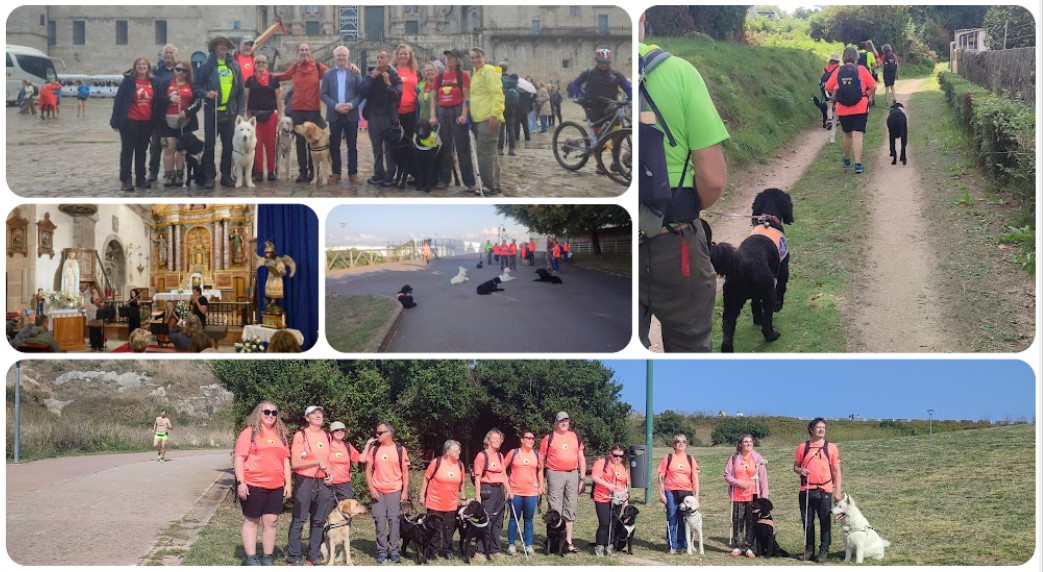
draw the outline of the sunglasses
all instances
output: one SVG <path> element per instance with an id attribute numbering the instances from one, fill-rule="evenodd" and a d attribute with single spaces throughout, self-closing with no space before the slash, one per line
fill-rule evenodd
<path id="1" fill-rule="evenodd" d="M 687 444 L 687 442 L 685 441 L 674 441 L 674 443 L 675 445 L 680 444 Z"/>
<path id="2" fill-rule="evenodd" d="M 616 458 L 622 458 L 625 456 L 622 454 L 613 454 L 612 456 Z"/>
<path id="3" fill-rule="evenodd" d="M 278 410 L 274 410 L 264 409 L 262 413 L 267 416 L 275 416 L 278 414 Z"/>
<path id="4" fill-rule="evenodd" d="M 187 72 L 187 69 L 185 68 L 175 68 L 175 72 L 179 73 L 183 73 Z"/>
<path id="5" fill-rule="evenodd" d="M 532 435 L 527 435 L 522 438 L 528 440 L 530 439 L 534 439 L 536 438 Z"/>
<path id="6" fill-rule="evenodd" d="M 263 60 L 255 60 L 255 65 L 267 65 L 268 62 Z"/>
<path id="7" fill-rule="evenodd" d="M 388 433 L 388 431 L 377 431 L 376 434 L 378 436 L 380 436 L 386 433 Z"/>

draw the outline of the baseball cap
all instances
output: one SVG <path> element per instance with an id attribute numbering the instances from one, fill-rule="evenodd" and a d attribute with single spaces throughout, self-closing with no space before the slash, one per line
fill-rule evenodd
<path id="1" fill-rule="evenodd" d="M 339 421 L 331 423 L 329 430 L 331 432 L 339 430 L 345 430 L 346 432 L 346 427 L 344 423 Z"/>
<path id="2" fill-rule="evenodd" d="M 457 50 L 445 50 L 442 54 L 446 56 L 451 55 L 457 58 L 458 59 L 463 59 L 459 51 Z"/>
<path id="3" fill-rule="evenodd" d="M 252 36 L 245 36 L 240 39 L 240 44 L 249 44 L 253 45 L 255 42 Z"/>
<path id="4" fill-rule="evenodd" d="M 830 55 L 830 61 L 838 61 L 838 63 L 841 59 L 839 55 L 835 53 Z"/>
<path id="5" fill-rule="evenodd" d="M 316 405 L 309 405 L 305 410 L 304 415 L 307 416 L 317 410 L 321 411 L 325 413 L 324 407 Z"/>
<path id="6" fill-rule="evenodd" d="M 563 411 L 559 411 L 556 415 L 555 417 L 555 421 L 558 422 L 562 420 L 570 419 L 568 413 Z"/>

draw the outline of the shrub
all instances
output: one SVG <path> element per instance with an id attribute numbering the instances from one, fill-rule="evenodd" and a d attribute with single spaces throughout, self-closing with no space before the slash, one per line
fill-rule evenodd
<path id="1" fill-rule="evenodd" d="M 725 445 L 734 445 L 744 434 L 749 433 L 754 437 L 755 444 L 768 435 L 770 431 L 766 423 L 753 418 L 735 417 L 718 419 L 711 435 L 712 446 Z"/>

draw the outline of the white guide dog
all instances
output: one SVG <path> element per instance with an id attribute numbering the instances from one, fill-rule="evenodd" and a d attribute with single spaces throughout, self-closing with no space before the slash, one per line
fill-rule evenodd
<path id="1" fill-rule="evenodd" d="M 252 178 L 252 173 L 257 142 L 256 135 L 256 117 L 251 117 L 247 120 L 237 115 L 235 123 L 235 129 L 233 137 L 232 152 L 233 173 L 236 178 L 235 188 L 240 188 L 245 184 L 249 188 L 255 188 Z"/>
<path id="2" fill-rule="evenodd" d="M 501 282 L 505 282 L 510 281 L 516 279 L 511 274 L 510 268 L 504 268 L 501 275 L 499 277 Z"/>
<path id="3" fill-rule="evenodd" d="M 679 508 L 684 517 L 685 531 L 687 548 L 685 552 L 689 555 L 693 554 L 693 548 L 696 536 L 698 536 L 698 550 L 700 555 L 704 555 L 703 536 L 703 519 L 700 510 L 699 500 L 694 495 L 689 495 L 683 498 Z"/>
<path id="4" fill-rule="evenodd" d="M 861 564 L 866 557 L 882 560 L 885 554 L 885 548 L 890 546 L 890 542 L 880 537 L 855 504 L 854 500 L 846 493 L 843 498 L 838 502 L 831 511 L 834 521 L 842 522 L 842 527 L 845 550 L 845 562 L 850 561 L 853 552 L 856 564 Z"/>
<path id="5" fill-rule="evenodd" d="M 469 280 L 466 269 L 461 266 L 457 268 L 459 273 L 450 280 L 451 284 L 460 284 L 464 282 Z"/>

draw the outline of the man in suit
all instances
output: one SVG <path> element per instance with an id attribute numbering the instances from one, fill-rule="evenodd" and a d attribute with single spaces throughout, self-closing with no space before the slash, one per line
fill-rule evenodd
<path id="1" fill-rule="evenodd" d="M 366 81 L 348 66 L 350 53 L 348 48 L 341 46 L 333 49 L 335 67 L 326 71 L 323 75 L 321 86 L 321 98 L 326 106 L 326 119 L 330 126 L 330 148 L 332 163 L 332 174 L 329 180 L 336 183 L 342 177 L 342 165 L 340 151 L 341 138 L 345 138 L 347 143 L 348 170 L 349 180 L 354 184 L 362 184 L 358 173 L 357 139 L 359 115 L 358 107 L 365 95 Z"/>

